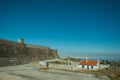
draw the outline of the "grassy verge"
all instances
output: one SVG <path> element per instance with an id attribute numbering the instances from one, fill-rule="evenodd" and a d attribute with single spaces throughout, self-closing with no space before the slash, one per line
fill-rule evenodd
<path id="1" fill-rule="evenodd" d="M 100 75 L 109 77 L 110 80 L 120 80 L 120 77 L 118 75 L 111 73 L 113 72 L 110 73 L 109 71 L 105 70 L 96 70 L 98 71 L 94 70 L 71 70 L 61 69 L 57 69 L 55 70 L 60 70 L 72 72 L 82 73 L 89 74 Z"/>

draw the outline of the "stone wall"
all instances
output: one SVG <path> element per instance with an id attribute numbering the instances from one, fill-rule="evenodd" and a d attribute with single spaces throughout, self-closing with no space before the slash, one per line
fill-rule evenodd
<path id="1" fill-rule="evenodd" d="M 59 58 L 59 55 L 56 53 L 59 51 L 51 49 L 51 51 L 55 58 Z"/>
<path id="2" fill-rule="evenodd" d="M 53 58 L 57 58 L 58 57 L 54 56 L 50 48 L 45 46 L 38 46 L 34 45 L 22 44 L 17 42 L 5 40 L 4 39 L 0 39 L 0 66 L 9 66 L 14 65 L 27 63 L 35 61 L 37 61 L 45 59 Z"/>

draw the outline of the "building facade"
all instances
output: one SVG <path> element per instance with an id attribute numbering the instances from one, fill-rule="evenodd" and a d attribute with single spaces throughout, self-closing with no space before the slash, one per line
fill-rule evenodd
<path id="1" fill-rule="evenodd" d="M 79 66 L 77 66 L 81 69 L 90 70 L 99 70 L 100 66 L 100 61 L 98 60 L 81 60 Z"/>

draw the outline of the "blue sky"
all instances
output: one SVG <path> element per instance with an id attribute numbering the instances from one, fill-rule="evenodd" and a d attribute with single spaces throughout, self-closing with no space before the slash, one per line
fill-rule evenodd
<path id="1" fill-rule="evenodd" d="M 26 43 L 49 46 L 54 49 L 58 49 L 60 56 L 77 56 L 77 57 L 85 54 L 88 55 L 92 55 L 96 54 L 103 55 L 107 54 L 109 55 L 116 54 L 114 53 L 120 54 L 120 4 L 119 6 L 120 2 L 119 0 L 0 0 L 0 38 L 16 41 L 17 41 L 18 38 L 24 38 Z"/>

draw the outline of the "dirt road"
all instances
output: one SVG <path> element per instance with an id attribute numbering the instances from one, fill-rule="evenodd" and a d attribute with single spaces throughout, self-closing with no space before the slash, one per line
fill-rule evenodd
<path id="1" fill-rule="evenodd" d="M 80 73 L 65 71 L 51 69 L 47 69 L 43 70 L 44 69 L 39 70 L 37 65 L 36 67 L 34 64 L 25 64 L 27 65 L 22 65 L 16 66 L 6 67 L 0 68 L 0 80 L 110 80 L 108 77 L 99 75 L 88 74 Z"/>

